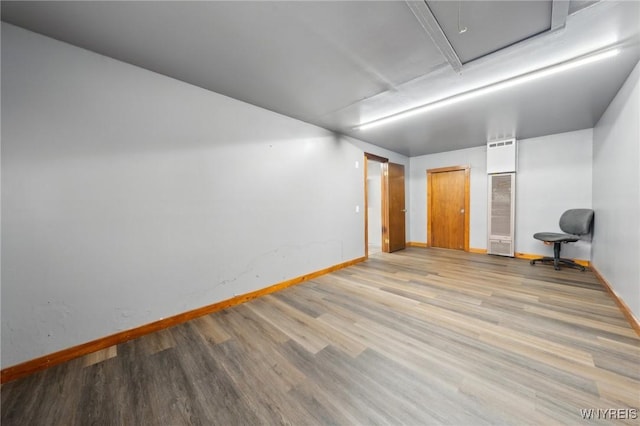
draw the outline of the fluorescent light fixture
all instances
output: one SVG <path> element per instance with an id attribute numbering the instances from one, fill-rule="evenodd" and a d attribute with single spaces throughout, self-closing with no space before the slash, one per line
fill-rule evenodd
<path id="1" fill-rule="evenodd" d="M 615 56 L 620 53 L 620 49 L 616 48 L 580 57 L 549 66 L 481 87 L 457 94 L 416 107 L 376 119 L 359 125 L 354 128 L 356 130 L 365 130 L 423 113 L 433 109 L 449 105 L 524 83 L 539 79 L 554 74 L 608 58 Z"/>

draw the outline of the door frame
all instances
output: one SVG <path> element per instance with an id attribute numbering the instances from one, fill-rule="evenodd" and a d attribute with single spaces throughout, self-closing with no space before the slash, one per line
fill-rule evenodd
<path id="1" fill-rule="evenodd" d="M 369 257 L 368 244 L 369 239 L 368 232 L 368 206 L 369 202 L 368 197 L 368 161 L 375 161 L 382 164 L 390 162 L 387 158 L 365 152 L 364 155 L 364 222 L 365 248 L 365 258 Z M 382 235 L 382 250 L 384 251 L 385 234 L 388 238 L 388 220 L 385 224 L 385 214 L 384 216 L 385 207 L 388 203 L 387 196 L 384 190 L 381 190 L 381 213 L 382 227 L 381 231 Z M 384 188 L 384 176 L 381 174 L 381 187 Z"/>
<path id="2" fill-rule="evenodd" d="M 427 215 L 426 219 L 427 225 L 427 247 L 432 247 L 432 215 L 431 209 L 433 205 L 432 194 L 432 175 L 435 173 L 440 173 L 464 170 L 465 174 L 464 195 L 464 243 L 463 245 L 465 253 L 469 251 L 469 235 L 470 213 L 470 165 L 459 165 L 457 166 L 444 167 L 427 170 L 427 192 L 426 196 L 427 200 Z"/>

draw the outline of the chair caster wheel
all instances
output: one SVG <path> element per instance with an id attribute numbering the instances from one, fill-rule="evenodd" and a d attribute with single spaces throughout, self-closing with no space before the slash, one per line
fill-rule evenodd
<path id="1" fill-rule="evenodd" d="M 554 269 L 559 271 L 561 268 L 559 267 L 554 267 Z"/>
<path id="2" fill-rule="evenodd" d="M 535 265 L 535 261 L 533 260 L 531 260 L 530 263 L 530 265 Z"/>

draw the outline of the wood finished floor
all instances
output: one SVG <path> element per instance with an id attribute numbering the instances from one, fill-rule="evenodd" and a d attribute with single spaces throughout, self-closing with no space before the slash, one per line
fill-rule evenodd
<path id="1" fill-rule="evenodd" d="M 128 425 L 387 424 L 585 424 L 580 409 L 640 409 L 640 340 L 592 273 L 531 264 L 527 261 L 436 249 L 411 248 L 394 254 L 375 254 L 368 261 L 276 293 L 49 369 L 1 386 L 1 425 Z M 614 422 L 638 424 L 638 419 L 622 419 Z M 589 423 L 611 424 L 603 419 Z"/>

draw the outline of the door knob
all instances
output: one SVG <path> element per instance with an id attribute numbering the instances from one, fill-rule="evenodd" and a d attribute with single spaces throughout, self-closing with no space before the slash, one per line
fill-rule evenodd
<path id="1" fill-rule="evenodd" d="M 460 208 L 460 213 L 463 214 L 464 214 L 465 211 L 463 207 L 461 210 Z"/>

